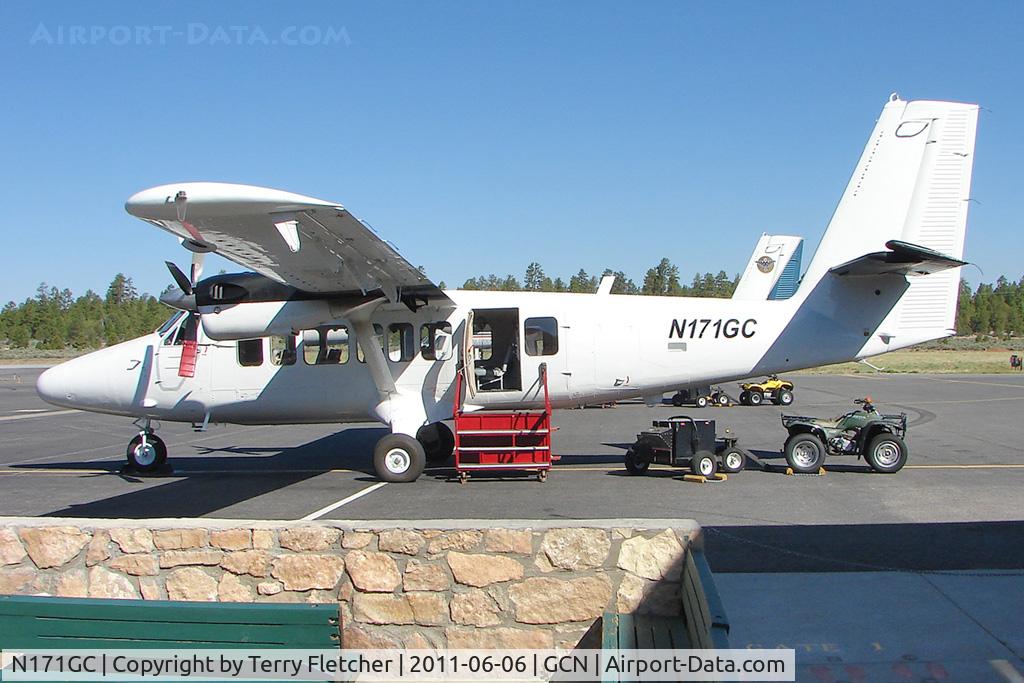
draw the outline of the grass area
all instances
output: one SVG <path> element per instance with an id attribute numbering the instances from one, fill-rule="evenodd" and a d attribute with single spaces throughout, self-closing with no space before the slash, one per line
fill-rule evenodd
<path id="1" fill-rule="evenodd" d="M 0 367 L 7 365 L 22 365 L 55 364 L 87 353 L 95 349 L 78 349 L 70 348 L 55 350 L 43 350 L 35 348 L 24 348 L 18 349 L 0 348 Z"/>
<path id="2" fill-rule="evenodd" d="M 887 373 L 948 373 L 971 374 L 1010 373 L 1009 360 L 1011 352 L 1007 350 L 942 350 L 926 349 L 896 351 L 871 358 L 867 361 Z M 877 371 L 862 363 L 853 362 L 832 365 L 801 371 L 807 374 L 871 374 Z"/>

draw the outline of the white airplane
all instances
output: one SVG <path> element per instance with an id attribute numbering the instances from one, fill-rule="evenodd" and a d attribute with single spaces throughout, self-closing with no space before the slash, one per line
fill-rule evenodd
<path id="1" fill-rule="evenodd" d="M 452 431 L 442 422 L 454 416 L 457 371 L 467 378 L 463 410 L 542 408 L 541 365 L 546 365 L 551 403 L 555 408 L 641 397 L 660 402 L 663 393 L 680 386 L 712 383 L 869 357 L 953 334 L 968 207 L 978 111 L 977 105 L 934 101 L 903 101 L 893 94 L 885 106 L 813 258 L 788 298 L 770 295 L 781 275 L 774 252 L 792 254 L 800 238 L 762 238 L 738 298 L 729 299 L 611 295 L 607 280 L 596 294 L 443 290 L 438 287 L 338 203 L 260 187 L 205 182 L 164 185 L 139 192 L 126 202 L 126 211 L 177 236 L 194 255 L 192 278 L 171 266 L 181 291 L 165 301 L 180 309 L 158 331 L 78 358 L 45 371 L 36 383 L 40 396 L 56 405 L 137 418 L 140 433 L 129 443 L 128 460 L 139 469 L 156 469 L 166 460 L 166 445 L 153 433 L 154 421 L 254 424 L 381 422 L 391 429 L 374 448 L 376 473 L 386 481 L 413 481 L 431 463 L 452 455 Z M 199 279 L 202 253 L 215 252 L 253 271 Z"/>

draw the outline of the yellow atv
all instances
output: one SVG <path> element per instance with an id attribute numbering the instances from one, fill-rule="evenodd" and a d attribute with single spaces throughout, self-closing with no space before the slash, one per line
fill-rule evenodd
<path id="1" fill-rule="evenodd" d="M 744 405 L 757 406 L 767 401 L 771 401 L 777 405 L 785 406 L 792 405 L 794 398 L 794 384 L 775 375 L 772 375 L 760 382 L 754 382 L 741 384 L 740 403 Z"/>

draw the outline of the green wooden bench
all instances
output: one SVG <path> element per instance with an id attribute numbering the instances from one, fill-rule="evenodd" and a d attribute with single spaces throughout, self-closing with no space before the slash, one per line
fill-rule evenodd
<path id="1" fill-rule="evenodd" d="M 677 617 L 664 617 L 606 612 L 599 623 L 601 632 L 601 649 L 729 649 L 729 624 L 709 567 L 702 551 L 691 549 L 687 552 L 682 574 L 682 614 Z M 614 675 L 601 679 L 605 681 L 618 681 Z"/>
<path id="2" fill-rule="evenodd" d="M 26 649 L 97 648 L 115 649 L 240 648 L 338 648 L 340 644 L 339 616 L 337 604 L 264 604 L 56 598 L 21 596 L 0 596 L 0 650 Z"/>

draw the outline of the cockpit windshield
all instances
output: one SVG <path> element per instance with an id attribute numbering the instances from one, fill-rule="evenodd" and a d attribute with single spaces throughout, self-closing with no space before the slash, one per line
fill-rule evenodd
<path id="1" fill-rule="evenodd" d="M 176 311 L 171 317 L 158 328 L 157 334 L 162 337 L 176 325 L 184 314 L 184 311 Z"/>

